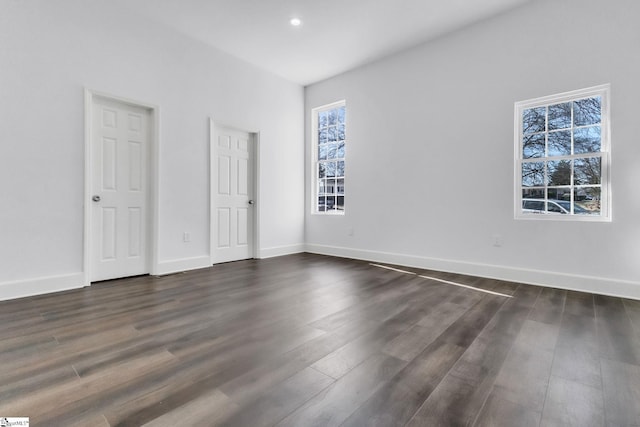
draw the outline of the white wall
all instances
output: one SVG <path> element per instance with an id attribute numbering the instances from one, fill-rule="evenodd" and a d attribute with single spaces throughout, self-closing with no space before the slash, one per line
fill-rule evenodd
<path id="1" fill-rule="evenodd" d="M 263 255 L 300 250 L 304 237 L 302 204 L 304 199 L 303 88 L 266 73 L 232 57 L 128 14 L 113 9 L 109 2 L 92 0 L 0 0 L 0 257 L 0 299 L 68 288 L 82 285 L 84 180 L 84 88 L 157 105 L 160 111 L 159 218 L 158 271 L 168 271 L 207 265 L 209 258 L 209 174 L 208 119 L 260 133 L 260 248 Z M 183 230 L 191 233 L 191 243 L 182 243 Z"/>
<path id="2" fill-rule="evenodd" d="M 640 3 L 629 0 L 536 0 L 525 6 L 385 60 L 311 86 L 306 89 L 306 146 L 310 146 L 310 109 L 343 98 L 347 103 L 347 126 L 346 213 L 343 217 L 310 215 L 310 177 L 307 173 L 306 242 L 309 251 L 404 264 L 640 298 L 640 135 L 638 128 L 640 113 L 640 24 Z M 612 92 L 612 173 L 613 223 L 514 221 L 513 102 L 611 82 Z M 493 235 L 502 235 L 503 247 L 493 247 Z M 353 236 L 348 236 L 348 227 L 353 227 Z"/>

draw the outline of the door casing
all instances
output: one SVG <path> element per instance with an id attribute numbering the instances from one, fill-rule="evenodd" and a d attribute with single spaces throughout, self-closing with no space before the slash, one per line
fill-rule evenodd
<path id="1" fill-rule="evenodd" d="M 85 88 L 84 94 L 85 102 L 85 157 L 84 180 L 84 228 L 83 251 L 83 280 L 85 286 L 89 286 L 91 282 L 92 250 L 92 203 L 91 199 L 93 190 L 93 145 L 92 141 L 93 127 L 93 113 L 95 98 L 100 98 L 119 103 L 147 109 L 151 120 L 150 128 L 148 158 L 147 164 L 148 198 L 146 241 L 147 254 L 146 252 L 147 270 L 150 274 L 155 274 L 158 270 L 157 244 L 158 238 L 158 200 L 159 130 L 159 108 L 155 105 L 92 90 Z"/>

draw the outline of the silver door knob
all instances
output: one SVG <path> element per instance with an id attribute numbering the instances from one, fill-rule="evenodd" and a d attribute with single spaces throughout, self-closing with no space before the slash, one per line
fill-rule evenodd
<path id="1" fill-rule="evenodd" d="M 248 204 L 253 205 L 255 203 L 254 200 L 250 200 L 249 199 Z"/>
<path id="2" fill-rule="evenodd" d="M 92 201 L 96 202 L 100 202 L 101 201 L 101 197 L 99 195 L 95 195 L 92 197 Z"/>

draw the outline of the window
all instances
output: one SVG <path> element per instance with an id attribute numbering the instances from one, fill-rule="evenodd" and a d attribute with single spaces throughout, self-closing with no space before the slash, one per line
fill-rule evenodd
<path id="1" fill-rule="evenodd" d="M 343 214 L 345 203 L 345 111 L 345 101 L 341 101 L 312 110 L 312 128 L 313 150 L 312 160 L 313 164 L 313 199 L 313 213 Z"/>
<path id="2" fill-rule="evenodd" d="M 609 85 L 595 87 L 542 98 L 515 103 L 516 187 L 516 218 L 587 220 L 610 220 L 610 205 L 608 171 L 609 167 L 609 101 Z"/>

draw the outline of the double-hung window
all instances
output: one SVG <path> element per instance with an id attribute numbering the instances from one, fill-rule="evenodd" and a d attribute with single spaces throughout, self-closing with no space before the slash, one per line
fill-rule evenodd
<path id="1" fill-rule="evenodd" d="M 335 103 L 312 109 L 312 164 L 313 176 L 312 183 L 313 187 L 312 208 L 314 213 L 344 214 L 345 201 L 345 148 L 346 138 L 345 117 L 346 109 L 344 100 Z"/>
<path id="2" fill-rule="evenodd" d="M 610 220 L 609 161 L 609 85 L 596 87 L 515 103 L 516 186 L 515 209 L 516 218 L 591 220 Z"/>

